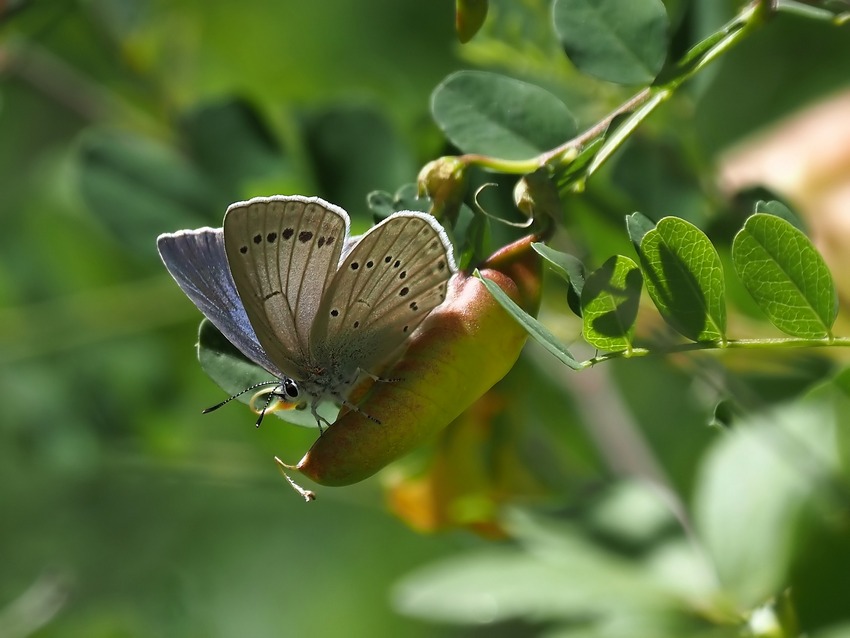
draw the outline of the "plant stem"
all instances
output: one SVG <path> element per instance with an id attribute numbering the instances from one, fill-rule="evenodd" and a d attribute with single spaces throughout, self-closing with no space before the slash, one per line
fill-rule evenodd
<path id="1" fill-rule="evenodd" d="M 661 349 L 633 348 L 629 351 L 604 353 L 580 363 L 581 369 L 593 366 L 604 361 L 616 359 L 665 355 L 674 353 L 707 350 L 734 349 L 766 349 L 789 348 L 842 347 L 850 347 L 850 337 L 837 337 L 830 339 L 812 339 L 790 337 L 786 338 L 750 339 L 728 340 L 722 343 L 720 340 L 681 344 Z"/>
<path id="2" fill-rule="evenodd" d="M 765 22 L 767 16 L 776 10 L 770 0 L 756 0 L 743 8 L 741 12 L 717 31 L 691 48 L 675 66 L 672 77 L 665 77 L 663 82 L 642 89 L 590 127 L 570 140 L 533 158 L 525 160 L 510 160 L 476 154 L 468 154 L 458 157 L 464 163 L 507 174 L 528 174 L 545 165 L 564 170 L 570 165 L 578 152 L 589 143 L 603 136 L 615 119 L 625 114 L 633 114 L 615 132 L 609 142 L 603 145 L 585 173 L 585 178 L 597 170 L 644 120 L 662 103 L 672 96 L 678 87 L 746 37 Z"/>

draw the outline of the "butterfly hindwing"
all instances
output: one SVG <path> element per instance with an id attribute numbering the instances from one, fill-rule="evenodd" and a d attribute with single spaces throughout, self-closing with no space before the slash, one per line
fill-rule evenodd
<path id="1" fill-rule="evenodd" d="M 167 269 L 183 291 L 196 306 L 218 329 L 224 336 L 246 356 L 275 376 L 283 376 L 266 354 L 257 337 L 238 294 L 227 262 L 222 229 L 203 228 L 195 230 L 187 230 L 160 235 L 157 240 L 158 251 Z"/>
<path id="2" fill-rule="evenodd" d="M 348 216 L 343 210 L 320 199 L 297 196 L 278 196 L 267 198 L 257 198 L 229 206 L 224 221 L 224 239 L 226 254 L 236 287 L 259 340 L 269 357 L 288 375 L 298 379 L 304 377 L 304 367 L 308 360 L 312 324 L 327 284 L 337 269 L 343 245 L 348 233 Z"/>
<path id="3" fill-rule="evenodd" d="M 431 310 L 444 300 L 448 281 L 455 270 L 450 244 L 443 230 L 431 216 L 414 212 L 403 212 L 394 214 L 367 232 L 345 258 L 338 272 L 329 284 L 311 336 L 311 349 L 320 359 L 335 354 L 362 370 L 371 371 L 396 351 L 421 323 Z"/>

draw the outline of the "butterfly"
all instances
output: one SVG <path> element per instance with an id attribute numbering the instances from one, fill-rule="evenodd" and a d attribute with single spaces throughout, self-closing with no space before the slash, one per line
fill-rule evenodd
<path id="1" fill-rule="evenodd" d="M 192 302 L 236 348 L 274 377 L 272 394 L 292 403 L 307 401 L 318 426 L 331 425 L 317 409 L 326 400 L 360 411 L 348 401 L 348 393 L 364 374 L 379 379 L 374 372 L 402 355 L 406 342 L 434 308 L 445 300 L 448 282 L 456 270 L 452 249 L 443 227 L 429 214 L 411 211 L 395 212 L 359 237 L 349 237 L 350 219 L 344 210 L 321 199 L 294 195 L 256 198 L 228 206 L 221 229 L 205 228 L 162 234 L 157 239 L 158 250 L 166 268 Z"/>

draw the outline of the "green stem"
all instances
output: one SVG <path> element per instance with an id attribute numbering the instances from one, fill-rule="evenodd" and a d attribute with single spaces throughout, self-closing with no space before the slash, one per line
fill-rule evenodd
<path id="1" fill-rule="evenodd" d="M 591 142 L 604 135 L 616 117 L 629 113 L 633 114 L 614 133 L 609 143 L 603 145 L 593 162 L 588 167 L 585 177 L 595 171 L 659 105 L 671 97 L 678 87 L 746 37 L 756 28 L 762 25 L 775 8 L 770 0 L 755 0 L 719 30 L 690 49 L 675 67 L 674 75 L 660 84 L 642 89 L 592 126 L 568 141 L 533 158 L 525 160 L 509 160 L 474 154 L 463 155 L 459 158 L 462 162 L 506 174 L 528 174 L 545 165 L 563 169 L 569 166 L 579 150 Z"/>
<path id="2" fill-rule="evenodd" d="M 705 350 L 734 349 L 766 349 L 789 348 L 842 347 L 850 347 L 850 337 L 837 337 L 830 339 L 811 339 L 790 337 L 788 338 L 748 339 L 728 340 L 724 342 L 719 340 L 702 342 L 680 344 L 672 347 L 660 349 L 634 348 L 628 351 L 605 353 L 580 363 L 581 369 L 593 366 L 604 361 L 615 359 L 667 355 L 675 353 Z"/>

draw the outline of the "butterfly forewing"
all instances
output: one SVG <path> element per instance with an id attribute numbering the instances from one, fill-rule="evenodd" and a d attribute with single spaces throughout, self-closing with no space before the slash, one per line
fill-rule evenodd
<path id="1" fill-rule="evenodd" d="M 160 235 L 157 240 L 158 251 L 169 272 L 187 296 L 233 345 L 249 358 L 277 377 L 283 376 L 282 372 L 272 363 L 261 346 L 237 292 L 226 258 L 222 229 L 202 228 L 196 230 L 182 231 Z"/>
<path id="2" fill-rule="evenodd" d="M 248 316 L 263 347 L 269 356 L 285 373 L 298 379 L 304 376 L 304 366 L 308 359 L 311 329 L 326 286 L 338 267 L 340 256 L 348 230 L 348 216 L 344 211 L 317 198 L 288 196 L 256 199 L 235 204 L 228 208 L 224 222 L 224 240 L 227 257 L 236 286 Z"/>
<path id="3" fill-rule="evenodd" d="M 419 213 L 408 212 L 395 214 L 367 232 L 345 258 L 338 271 L 329 284 L 311 336 L 311 346 L 316 358 L 323 359 L 330 353 L 337 353 L 354 367 L 370 372 L 395 352 L 433 309 L 444 300 L 447 283 L 455 269 L 450 246 L 442 229 L 432 217 Z"/>

